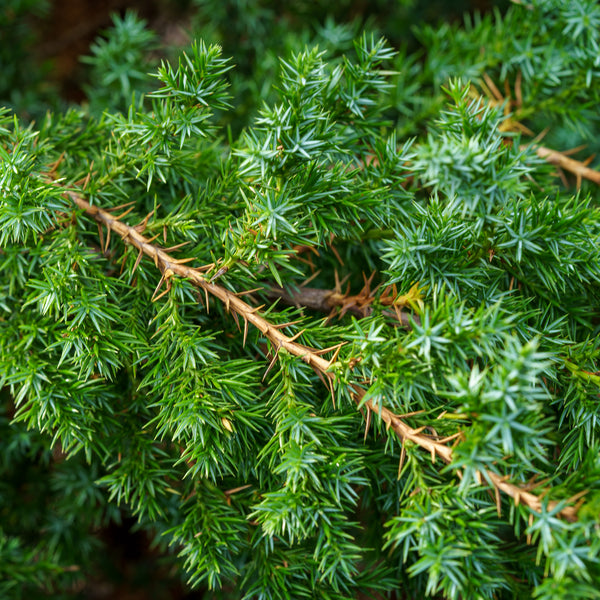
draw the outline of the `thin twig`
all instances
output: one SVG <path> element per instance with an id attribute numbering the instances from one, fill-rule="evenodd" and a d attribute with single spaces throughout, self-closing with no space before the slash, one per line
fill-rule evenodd
<path id="1" fill-rule="evenodd" d="M 600 185 L 600 172 L 588 167 L 582 162 L 571 158 L 562 153 L 543 146 L 535 146 L 535 150 L 538 155 L 552 164 L 560 167 L 576 175 L 579 181 L 583 178 Z"/>

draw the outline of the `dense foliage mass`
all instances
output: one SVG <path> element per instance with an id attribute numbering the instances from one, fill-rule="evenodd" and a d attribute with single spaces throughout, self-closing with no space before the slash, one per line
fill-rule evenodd
<path id="1" fill-rule="evenodd" d="M 133 517 L 193 587 L 210 590 L 205 597 L 278 599 L 374 597 L 476 599 L 585 599 L 600 598 L 600 372 L 599 361 L 600 227 L 598 172 L 565 151 L 585 143 L 589 154 L 600 148 L 600 5 L 590 0 L 536 0 L 511 6 L 508 12 L 415 31 L 423 54 L 394 49 L 383 37 L 328 19 L 314 30 L 278 36 L 289 24 L 251 2 L 235 4 L 256 44 L 231 50 L 256 59 L 238 67 L 214 41 L 228 38 L 220 2 L 197 2 L 200 16 L 213 12 L 213 28 L 174 56 L 157 62 L 159 39 L 133 12 L 118 18 L 85 58 L 88 100 L 79 106 L 20 112 L 15 94 L 0 114 L 0 594 L 5 598 L 74 597 L 102 546 L 96 530 L 124 516 Z"/>

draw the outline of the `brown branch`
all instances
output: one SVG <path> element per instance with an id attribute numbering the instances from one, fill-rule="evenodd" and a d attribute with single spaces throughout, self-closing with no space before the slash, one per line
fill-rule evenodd
<path id="1" fill-rule="evenodd" d="M 432 458 L 432 462 L 435 462 L 436 457 L 440 457 L 447 465 L 453 461 L 453 453 L 451 448 L 445 444 L 412 428 L 390 410 L 367 399 L 365 406 L 380 416 L 385 425 L 394 431 L 401 441 L 410 440 L 429 452 Z M 487 469 L 483 475 L 498 490 L 513 498 L 516 505 L 520 503 L 527 506 L 539 514 L 542 509 L 542 503 L 539 497 L 520 486 L 510 483 L 503 477 Z M 570 522 L 577 522 L 577 508 L 569 506 L 559 511 L 558 515 Z M 357 403 L 360 403 L 365 393 L 364 389 L 354 386 L 354 391 Z M 551 509 L 557 506 L 558 502 L 550 501 L 547 506 Z"/>
<path id="2" fill-rule="evenodd" d="M 97 221 L 119 235 L 124 242 L 133 246 L 152 259 L 162 274 L 161 281 L 167 285 L 171 277 L 175 275 L 188 279 L 205 292 L 219 299 L 226 307 L 228 311 L 234 312 L 253 325 L 273 344 L 277 351 L 283 348 L 295 356 L 302 358 L 305 362 L 315 369 L 330 376 L 329 372 L 330 362 L 323 358 L 312 349 L 296 342 L 281 332 L 280 327 L 272 324 L 258 314 L 257 310 L 239 298 L 239 296 L 223 287 L 206 280 L 199 270 L 185 265 L 183 260 L 174 258 L 158 246 L 152 243 L 134 228 L 122 222 L 107 211 L 91 205 L 79 195 L 68 190 L 66 194 L 71 201 Z"/>
<path id="3" fill-rule="evenodd" d="M 507 80 L 505 80 L 506 92 L 503 96 L 491 78 L 484 72 L 483 80 L 480 84 L 485 96 L 480 95 L 476 88 L 471 87 L 471 97 L 485 100 L 491 106 L 496 107 L 504 103 L 505 119 L 499 130 L 525 133 L 529 135 L 534 134 L 517 119 L 511 116 L 514 107 L 518 111 L 522 106 L 522 75 L 518 71 L 514 87 L 515 98 L 511 98 L 510 87 Z M 593 157 L 585 161 L 580 161 L 567 157 L 568 152 L 559 152 L 535 143 L 545 134 L 541 134 L 534 142 L 534 148 L 538 156 L 548 162 L 574 174 L 577 179 L 577 188 L 579 189 L 582 179 L 586 179 L 600 185 L 600 172 L 587 166 Z M 526 150 L 528 145 L 520 145 L 520 150 Z"/>
<path id="4" fill-rule="evenodd" d="M 279 351 L 283 348 L 293 355 L 302 359 L 313 368 L 332 392 L 335 376 L 330 367 L 336 361 L 342 343 L 323 350 L 318 350 L 299 344 L 295 340 L 300 334 L 289 337 L 281 332 L 282 325 L 274 325 L 258 314 L 258 308 L 252 307 L 240 299 L 239 295 L 209 281 L 203 275 L 200 270 L 185 265 L 186 259 L 176 259 L 146 238 L 135 228 L 123 223 L 109 212 L 98 207 L 90 205 L 83 197 L 73 191 L 66 191 L 65 196 L 99 223 L 118 234 L 125 243 L 133 246 L 152 259 L 161 273 L 161 283 L 165 283 L 168 292 L 171 277 L 175 275 L 188 279 L 204 291 L 206 296 L 211 295 L 219 299 L 225 306 L 228 311 L 243 318 L 245 323 L 244 335 L 246 335 L 247 322 L 253 324 L 271 343 L 275 349 L 273 362 Z M 408 439 L 430 453 L 433 462 L 439 456 L 447 465 L 453 461 L 452 449 L 437 439 L 422 433 L 422 429 L 413 429 L 397 415 L 385 407 L 379 405 L 368 399 L 365 404 L 368 410 L 378 414 L 387 427 L 393 430 L 403 443 Z M 504 478 L 490 471 L 485 471 L 484 476 L 495 488 L 514 498 L 516 504 L 521 503 L 539 513 L 542 506 L 540 498 L 521 487 L 510 483 Z M 577 507 L 570 506 L 559 511 L 559 515 L 569 521 L 577 521 Z M 365 390 L 354 384 L 353 389 L 354 398 L 359 404 L 364 397 Z M 330 360 L 323 359 L 322 355 L 331 351 L 335 352 Z M 554 500 L 547 504 L 551 508 L 557 505 Z M 314 301 L 319 300 L 319 294 L 314 294 Z"/>
<path id="5" fill-rule="evenodd" d="M 576 175 L 579 182 L 582 178 L 587 179 L 599 185 L 600 185 L 600 172 L 586 166 L 583 162 L 570 158 L 563 153 L 541 146 L 535 146 L 536 154 L 550 163 L 566 170 Z"/>

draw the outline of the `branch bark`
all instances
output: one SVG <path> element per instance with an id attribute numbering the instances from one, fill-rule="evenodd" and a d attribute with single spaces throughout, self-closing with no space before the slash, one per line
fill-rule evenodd
<path id="1" fill-rule="evenodd" d="M 551 164 L 558 166 L 576 175 L 580 186 L 581 178 L 586 179 L 600 185 L 600 172 L 588 167 L 583 162 L 570 158 L 563 153 L 541 146 L 535 146 L 536 154 Z"/>

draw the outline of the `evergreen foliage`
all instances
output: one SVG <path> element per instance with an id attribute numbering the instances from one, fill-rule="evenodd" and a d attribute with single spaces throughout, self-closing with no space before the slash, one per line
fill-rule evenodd
<path id="1" fill-rule="evenodd" d="M 252 2 L 232 3 L 249 18 L 256 63 L 236 66 L 218 44 L 220 2 L 197 2 L 201 15 L 214 11 L 213 29 L 174 56 L 157 61 L 158 38 L 133 12 L 117 18 L 84 60 L 89 69 L 88 103 L 50 112 L 33 121 L 7 107 L 0 111 L 0 594 L 5 598 L 74 597 L 75 582 L 86 577 L 102 544 L 94 531 L 127 515 L 179 566 L 187 582 L 213 598 L 393 598 L 585 600 L 600 597 L 600 343 L 600 224 L 598 172 L 563 152 L 584 142 L 593 153 L 600 145 L 600 6 L 590 0 L 535 0 L 455 25 L 424 26 L 414 33 L 425 51 L 419 57 L 360 27 L 324 19 L 313 38 L 307 31 L 266 40 L 272 11 Z"/>

